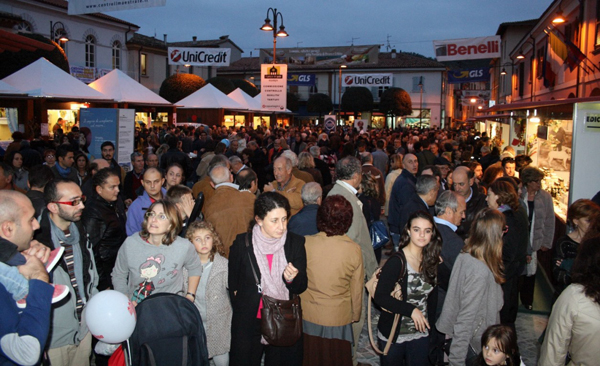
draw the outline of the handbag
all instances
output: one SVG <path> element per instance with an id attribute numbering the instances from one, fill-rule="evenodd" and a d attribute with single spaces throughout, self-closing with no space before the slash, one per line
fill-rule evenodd
<path id="1" fill-rule="evenodd" d="M 368 323 L 369 339 L 372 346 L 376 353 L 386 356 L 388 353 L 392 343 L 392 339 L 398 325 L 401 315 L 399 314 L 394 314 L 394 318 L 390 335 L 386 338 L 388 339 L 383 351 L 378 348 L 377 344 L 374 340 L 372 326 L 372 303 L 374 298 L 382 268 L 383 267 L 379 267 L 365 285 L 368 295 Z M 406 259 L 401 249 L 395 255 L 399 257 L 401 261 L 401 268 L 400 275 L 393 289 L 390 294 L 395 300 L 403 300 L 403 297 L 401 284 L 406 274 Z M 392 312 L 384 308 L 380 308 L 384 311 L 392 314 Z"/>
<path id="2" fill-rule="evenodd" d="M 262 293 L 262 288 L 252 261 L 249 251 L 248 233 L 246 236 L 246 243 L 247 253 L 258 290 L 262 297 L 263 307 L 261 310 L 261 334 L 270 345 L 285 347 L 293 345 L 299 340 L 302 335 L 302 313 L 300 297 L 294 293 L 291 300 L 282 300 L 273 298 Z"/>
<path id="3" fill-rule="evenodd" d="M 369 233 L 371 238 L 372 246 L 374 250 L 381 248 L 389 242 L 391 236 L 387 227 L 384 222 L 380 220 L 377 220 L 372 222 L 369 228 Z"/>

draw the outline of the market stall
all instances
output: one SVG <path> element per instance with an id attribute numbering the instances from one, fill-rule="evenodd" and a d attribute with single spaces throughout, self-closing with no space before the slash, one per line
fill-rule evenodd
<path id="1" fill-rule="evenodd" d="M 184 123 L 188 122 L 195 123 L 202 123 L 210 126 L 215 125 L 220 126 L 225 125 L 225 118 L 226 112 L 247 112 L 247 108 L 226 95 L 211 84 L 207 84 L 184 99 L 177 102 L 177 123 Z M 229 121 L 229 126 L 233 125 L 234 121 Z"/>

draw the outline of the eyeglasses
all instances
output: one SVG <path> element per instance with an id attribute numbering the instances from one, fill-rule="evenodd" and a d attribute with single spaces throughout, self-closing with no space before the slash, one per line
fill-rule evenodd
<path id="1" fill-rule="evenodd" d="M 47 155 L 46 154 L 45 158 L 54 158 L 55 156 L 51 154 Z"/>
<path id="2" fill-rule="evenodd" d="M 86 197 L 83 195 L 79 198 L 77 198 L 71 201 L 54 201 L 50 203 L 53 203 L 66 205 L 73 206 L 77 206 L 86 201 Z"/>
<path id="3" fill-rule="evenodd" d="M 147 211 L 144 216 L 149 220 L 152 218 L 156 217 L 158 219 L 162 221 L 167 220 L 168 218 L 164 213 L 162 214 L 156 214 L 156 213 L 152 211 Z"/>

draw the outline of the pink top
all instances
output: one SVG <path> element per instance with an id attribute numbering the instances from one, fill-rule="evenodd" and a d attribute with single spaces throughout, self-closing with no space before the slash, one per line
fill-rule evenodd
<path id="1" fill-rule="evenodd" d="M 274 255 L 272 254 L 268 254 L 266 255 L 268 262 L 269 266 L 269 270 L 271 270 L 272 266 L 273 258 Z M 261 319 L 261 310 L 263 307 L 262 297 L 261 297 L 259 305 L 258 313 L 257 314 L 257 318 Z"/>

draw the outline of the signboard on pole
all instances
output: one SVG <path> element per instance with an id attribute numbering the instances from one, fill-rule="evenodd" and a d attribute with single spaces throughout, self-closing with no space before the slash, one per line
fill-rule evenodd
<path id="1" fill-rule="evenodd" d="M 117 163 L 127 171 L 131 170 L 131 166 L 130 157 L 134 150 L 135 117 L 135 109 L 118 109 L 118 133 L 116 155 Z"/>
<path id="2" fill-rule="evenodd" d="M 500 58 L 500 48 L 501 40 L 500 36 L 492 36 L 490 37 L 469 38 L 438 41 L 433 41 L 434 48 L 437 61 L 451 61 L 475 59 Z"/>
<path id="3" fill-rule="evenodd" d="M 261 106 L 263 110 L 280 111 L 286 111 L 287 95 L 287 65 L 283 64 L 261 64 Z"/>
<path id="4" fill-rule="evenodd" d="M 168 65 L 175 65 L 206 66 L 230 66 L 230 60 L 231 48 L 201 48 L 179 47 L 168 47 Z"/>
<path id="5" fill-rule="evenodd" d="M 151 7 L 166 6 L 166 0 L 72 0 L 68 2 L 68 14 L 73 15 L 105 12 L 123 10 L 135 9 Z"/>
<path id="6" fill-rule="evenodd" d="M 133 151 L 134 141 L 134 124 L 135 110 L 131 109 L 91 108 L 82 108 L 80 111 L 80 128 L 86 127 L 90 130 L 90 134 L 86 136 L 89 144 L 89 152 L 96 157 L 101 157 L 101 146 L 104 141 L 111 141 L 116 147 L 114 159 L 121 165 L 129 166 L 130 155 Z"/>
<path id="7" fill-rule="evenodd" d="M 324 127 L 328 134 L 336 130 L 336 116 L 334 115 L 325 115 L 324 120 Z"/>

